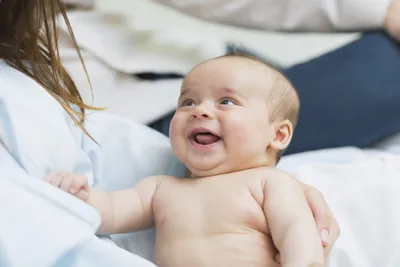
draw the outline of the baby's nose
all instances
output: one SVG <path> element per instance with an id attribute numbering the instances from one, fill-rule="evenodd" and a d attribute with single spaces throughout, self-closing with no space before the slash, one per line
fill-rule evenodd
<path id="1" fill-rule="evenodd" d="M 200 104 L 202 105 L 198 105 L 193 111 L 193 116 L 194 118 L 203 119 L 213 119 L 214 117 L 213 112 L 211 107 L 209 107 L 205 104 Z"/>

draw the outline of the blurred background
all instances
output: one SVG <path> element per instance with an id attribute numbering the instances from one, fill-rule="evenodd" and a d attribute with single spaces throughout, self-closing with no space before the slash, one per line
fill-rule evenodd
<path id="1" fill-rule="evenodd" d="M 151 123 L 174 109 L 180 83 L 179 79 L 170 79 L 147 81 L 139 80 L 132 74 L 139 72 L 155 72 L 184 74 L 201 61 L 225 53 L 226 46 L 230 44 L 256 54 L 282 66 L 287 67 L 323 54 L 358 38 L 358 33 L 324 34 L 306 33 L 277 33 L 238 28 L 202 21 L 147 0 L 112 0 L 84 1 L 66 0 L 72 3 L 69 15 L 76 37 L 84 53 L 94 90 L 94 104 L 108 107 L 110 111 L 144 123 Z M 86 98 L 92 102 L 91 96 L 88 92 L 88 85 L 72 50 L 65 49 L 63 54 L 66 64 Z M 131 92 L 126 92 L 127 87 L 132 88 Z M 161 97 L 154 97 L 156 92 Z"/>
<path id="2" fill-rule="evenodd" d="M 147 0 L 137 0 L 133 1 L 125 0 L 102 0 L 97 2 L 97 9 L 100 10 L 114 12 L 121 14 L 130 20 L 130 24 L 146 24 L 147 27 L 163 31 L 185 31 L 189 34 L 220 38 L 228 42 L 232 42 L 238 45 L 242 45 L 259 53 L 277 61 L 286 66 L 310 59 L 312 57 L 323 54 L 340 46 L 356 38 L 358 34 L 351 33 L 331 34 L 295 33 L 285 34 L 223 26 L 219 24 L 202 21 L 166 7 Z"/>
<path id="3" fill-rule="evenodd" d="M 397 115 L 400 111 L 398 85 L 400 81 L 400 51 L 398 43 L 384 29 L 385 14 L 390 1 L 399 0 L 366 0 L 364 5 L 357 1 L 287 1 L 281 8 L 292 8 L 285 19 L 295 24 L 296 16 L 301 16 L 311 31 L 296 31 L 288 32 L 239 28 L 200 20 L 149 0 L 64 0 L 68 8 L 68 15 L 78 43 L 83 55 L 93 88 L 92 92 L 64 25 L 60 24 L 62 49 L 61 54 L 65 65 L 87 102 L 98 107 L 106 107 L 107 111 L 147 125 L 168 135 L 169 121 L 175 109 L 182 79 L 195 65 L 207 59 L 225 54 L 233 47 L 244 50 L 274 65 L 287 75 L 299 92 L 301 103 L 300 118 L 288 154 L 325 148 L 349 146 L 367 147 L 400 131 L 400 125 Z M 246 3 L 264 5 L 262 12 L 240 13 L 240 17 L 230 17 L 231 22 L 250 20 L 268 20 L 271 6 L 259 1 L 218 1 L 226 7 Z M 203 17 L 220 15 L 214 8 L 203 9 Z M 156 0 L 184 7 L 187 2 Z M 275 15 L 268 23 L 273 24 L 280 18 Z M 215 2 L 204 2 L 217 8 Z M 313 12 L 309 10 L 311 2 L 314 6 Z M 395 26 L 400 23 L 393 20 Z M 282 3 L 271 1 L 277 5 Z"/>

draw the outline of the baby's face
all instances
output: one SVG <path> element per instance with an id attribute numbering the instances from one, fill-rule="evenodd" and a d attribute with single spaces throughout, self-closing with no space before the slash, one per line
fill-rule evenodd
<path id="1" fill-rule="evenodd" d="M 196 177 L 209 176 L 266 165 L 269 161 L 267 154 L 267 148 L 274 135 L 274 130 L 269 120 L 267 103 L 269 87 L 273 84 L 272 78 L 267 68 L 261 64 L 247 59 L 226 57 L 209 61 L 198 66 L 187 76 L 183 82 L 177 110 L 171 123 L 170 132 L 170 138 L 173 150 L 177 156 Z"/>

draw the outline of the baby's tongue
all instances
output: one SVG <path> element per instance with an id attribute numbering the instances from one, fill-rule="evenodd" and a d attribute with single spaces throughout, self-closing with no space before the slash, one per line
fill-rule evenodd
<path id="1" fill-rule="evenodd" d="M 198 144 L 206 145 L 211 144 L 216 142 L 220 139 L 219 137 L 214 135 L 210 133 L 199 133 L 201 134 L 197 134 L 195 138 L 196 142 L 200 143 Z"/>

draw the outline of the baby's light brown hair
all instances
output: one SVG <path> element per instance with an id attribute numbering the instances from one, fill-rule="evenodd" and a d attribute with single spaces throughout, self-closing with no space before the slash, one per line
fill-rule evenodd
<path id="1" fill-rule="evenodd" d="M 235 57 L 247 59 L 255 61 L 269 68 L 271 75 L 273 79 L 274 83 L 269 92 L 267 100 L 270 108 L 269 118 L 271 122 L 279 121 L 288 120 L 293 124 L 293 131 L 297 124 L 299 114 L 300 106 L 300 100 L 297 91 L 286 75 L 284 74 L 272 65 L 256 57 L 245 52 L 239 52 L 233 48 L 233 51 L 220 57 L 220 58 L 227 57 Z M 278 163 L 284 153 L 286 149 L 278 151 L 276 155 L 275 163 Z"/>

